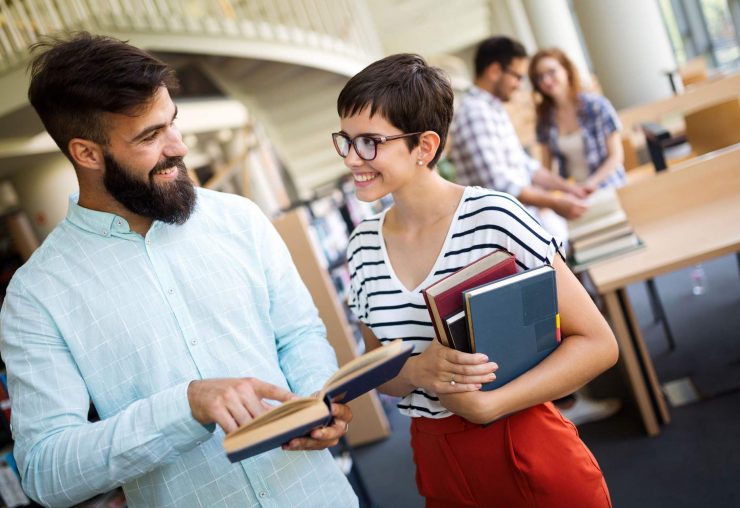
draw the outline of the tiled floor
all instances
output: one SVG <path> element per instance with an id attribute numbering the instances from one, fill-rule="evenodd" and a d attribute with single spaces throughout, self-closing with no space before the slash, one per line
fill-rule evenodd
<path id="1" fill-rule="evenodd" d="M 614 506 L 618 508 L 705 507 L 740 506 L 740 387 L 740 279 L 737 258 L 733 255 L 702 264 L 707 276 L 706 294 L 693 296 L 689 269 L 658 277 L 657 285 L 672 327 L 677 347 L 669 353 L 661 326 L 653 321 L 644 286 L 637 285 L 629 290 L 660 380 L 665 382 L 689 377 L 704 399 L 671 409 L 672 422 L 655 438 L 646 438 L 618 368 L 610 370 L 590 385 L 592 393 L 598 396 L 620 396 L 625 402 L 621 412 L 609 419 L 584 425 L 579 428 L 582 437 L 597 457 L 608 482 Z M 408 442 L 408 419 L 390 411 L 393 433 L 388 440 L 355 450 L 358 465 L 377 507 L 422 507 L 424 502 L 415 490 L 414 467 Z"/>

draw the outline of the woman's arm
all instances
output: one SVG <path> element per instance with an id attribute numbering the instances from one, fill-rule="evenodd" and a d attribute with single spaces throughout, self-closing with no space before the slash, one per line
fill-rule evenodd
<path id="1" fill-rule="evenodd" d="M 552 166 L 551 168 L 552 160 L 552 154 L 547 143 L 538 143 L 539 147 L 541 163 L 542 167 L 552 172 Z"/>
<path id="2" fill-rule="evenodd" d="M 504 386 L 492 391 L 455 394 L 440 394 L 440 402 L 451 411 L 475 423 L 486 423 L 523 409 L 570 394 L 616 363 L 618 351 L 614 335 L 592 300 L 561 258 L 557 256 L 553 264 L 556 270 L 558 302 L 561 319 L 561 332 L 564 338 L 559 347 L 537 366 Z"/>
<path id="3" fill-rule="evenodd" d="M 378 387 L 379 391 L 394 396 L 402 397 L 419 387 L 429 392 L 437 394 L 444 393 L 455 393 L 476 391 L 480 389 L 482 383 L 493 381 L 496 377 L 493 373 L 497 368 L 496 364 L 489 362 L 487 356 L 482 354 L 470 354 L 457 351 L 442 345 L 433 338 L 428 348 L 421 353 L 409 358 L 399 373 L 397 377 Z M 361 324 L 362 333 L 367 351 L 381 347 L 380 341 L 366 325 Z M 455 385 L 450 383 L 454 376 Z"/>
<path id="4" fill-rule="evenodd" d="M 623 164 L 624 154 L 621 139 L 621 134 L 618 130 L 608 135 L 607 144 L 608 156 L 594 173 L 589 176 L 582 185 L 588 190 L 595 190 L 601 182 L 610 176 L 619 166 Z"/>

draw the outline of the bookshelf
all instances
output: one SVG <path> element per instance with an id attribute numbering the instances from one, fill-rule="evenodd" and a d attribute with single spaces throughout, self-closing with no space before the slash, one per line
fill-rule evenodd
<path id="1" fill-rule="evenodd" d="M 344 306 L 329 274 L 327 261 L 312 229 L 310 215 L 306 208 L 300 207 L 289 211 L 274 219 L 273 223 L 287 246 L 299 273 L 307 287 L 318 310 L 320 317 L 326 326 L 328 339 L 335 351 L 340 365 L 344 365 L 359 354 L 358 344 L 351 326 Z M 387 437 L 390 432 L 390 426 L 377 393 L 372 391 L 349 403 L 354 415 L 347 437 L 349 443 L 353 446 L 370 443 Z"/>

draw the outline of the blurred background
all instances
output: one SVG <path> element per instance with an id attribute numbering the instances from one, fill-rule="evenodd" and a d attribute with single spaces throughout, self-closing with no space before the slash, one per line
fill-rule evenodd
<path id="1" fill-rule="evenodd" d="M 508 35 L 521 41 L 530 53 L 555 45 L 571 56 L 588 88 L 608 96 L 621 116 L 625 164 L 634 182 L 656 171 L 650 136 L 672 140 L 660 146 L 671 167 L 670 145 L 700 146 L 699 137 L 687 140 L 689 115 L 721 101 L 737 104 L 740 91 L 740 0 L 149 0 L 0 0 L 0 285 L 3 289 L 14 272 L 66 214 L 68 196 L 78 188 L 74 170 L 50 139 L 27 100 L 29 46 L 46 35 L 79 30 L 115 36 L 150 51 L 176 69 L 181 82 L 178 125 L 191 152 L 185 159 L 192 179 L 201 186 L 250 197 L 276 222 L 315 300 L 342 364 L 363 351 L 356 324 L 343 306 L 348 276 L 344 255 L 348 235 L 358 221 L 389 203 L 358 203 L 343 164 L 331 145 L 330 133 L 338 129 L 335 101 L 346 80 L 377 58 L 400 52 L 418 53 L 448 73 L 459 96 L 472 84 L 472 57 L 479 41 L 493 35 Z M 607 372 L 593 386 L 594 395 L 620 397 L 624 409 L 608 420 L 582 426 L 582 435 L 602 464 L 616 506 L 740 506 L 737 478 L 740 453 L 740 379 L 740 287 L 734 250 L 712 261 L 655 277 L 664 309 L 662 316 L 652 312 L 654 300 L 641 284 L 627 288 L 649 353 L 671 404 L 672 420 L 659 435 L 647 438 L 619 367 Z M 394 401 L 373 393 L 358 403 L 347 446 L 335 451 L 369 506 L 423 506 L 414 485 L 406 419 L 397 414 Z M 523 146 L 536 156 L 532 86 L 525 82 L 507 107 Z M 26 503 L 16 484 L 0 484 L 0 494 L 8 507 Z M 13 471 L 12 442 L 6 423 L 2 420 L 5 449 L 0 469 Z M 117 492 L 89 503 L 110 506 L 125 504 Z M 712 135 L 714 112 L 698 132 Z M 439 171 L 454 179 L 454 169 L 442 161 Z M 740 132 L 740 120 L 731 120 L 725 130 Z M 687 379 L 691 394 L 676 396 Z"/>

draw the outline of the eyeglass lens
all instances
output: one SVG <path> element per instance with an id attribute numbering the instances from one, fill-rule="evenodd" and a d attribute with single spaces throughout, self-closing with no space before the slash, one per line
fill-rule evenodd
<path id="1" fill-rule="evenodd" d="M 344 135 L 336 134 L 334 138 L 335 145 L 340 156 L 345 157 L 349 154 L 350 144 L 353 144 L 356 152 L 359 157 L 365 160 L 372 160 L 376 154 L 376 141 L 372 138 L 368 136 L 358 136 L 352 140 Z"/>

